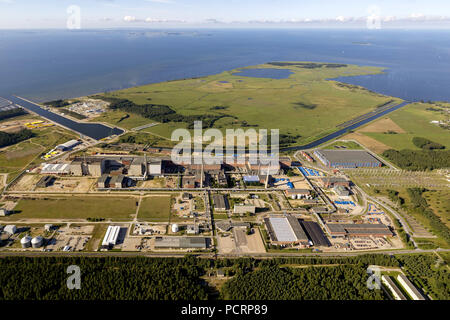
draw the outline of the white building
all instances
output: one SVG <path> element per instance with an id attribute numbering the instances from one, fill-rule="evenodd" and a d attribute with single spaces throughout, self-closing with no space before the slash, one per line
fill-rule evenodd
<path id="1" fill-rule="evenodd" d="M 107 230 L 104 238 L 102 243 L 102 247 L 111 247 L 117 244 L 117 241 L 119 236 L 120 230 L 120 226 L 109 226 Z"/>
<path id="2" fill-rule="evenodd" d="M 397 280 L 402 286 L 405 290 L 413 299 L 414 300 L 426 300 L 425 298 L 410 281 L 407 277 L 402 274 L 400 274 L 397 276 Z"/>
<path id="3" fill-rule="evenodd" d="M 402 293 L 389 276 L 383 275 L 382 275 L 381 279 L 383 284 L 387 287 L 392 294 L 394 296 L 395 300 L 407 300 L 407 299 Z"/>
<path id="4" fill-rule="evenodd" d="M 6 225 L 3 230 L 3 232 L 7 233 L 11 235 L 15 234 L 17 231 L 17 227 L 14 225 Z"/>
<path id="5" fill-rule="evenodd" d="M 56 149 L 64 151 L 69 150 L 81 143 L 80 141 L 76 140 L 71 140 L 63 144 L 57 146 Z"/>

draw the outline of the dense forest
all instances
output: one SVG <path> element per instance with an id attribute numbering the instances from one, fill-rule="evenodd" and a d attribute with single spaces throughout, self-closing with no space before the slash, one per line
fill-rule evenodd
<path id="1" fill-rule="evenodd" d="M 398 166 L 403 169 L 415 171 L 431 170 L 436 169 L 450 167 L 450 150 L 434 151 L 436 150 L 404 150 L 398 151 L 391 149 L 384 151 L 382 155 L 392 162 Z"/>
<path id="2" fill-rule="evenodd" d="M 223 299 L 240 300 L 358 300 L 362 299 L 367 300 L 375 300 L 386 299 L 382 290 L 368 290 L 367 283 L 368 276 L 365 268 L 361 265 L 357 266 L 353 265 L 343 265 L 332 267 L 283 268 L 276 266 L 264 267 L 258 270 L 245 274 L 240 274 L 223 285 L 221 294 Z"/>
<path id="3" fill-rule="evenodd" d="M 425 291 L 426 294 L 430 294 L 434 299 L 445 300 L 450 300 L 450 272 L 447 266 L 443 260 L 437 258 L 436 254 L 422 254 L 420 255 L 401 255 L 397 257 L 402 266 L 406 271 L 408 278 Z"/>
<path id="4" fill-rule="evenodd" d="M 252 274 L 258 270 L 264 270 L 287 264 L 316 265 L 324 265 L 318 275 L 302 274 L 290 269 L 280 269 L 283 275 L 295 278 L 297 282 L 290 286 L 300 285 L 303 278 L 311 276 L 312 281 L 319 281 L 324 288 L 314 291 L 318 298 L 337 298 L 338 294 L 324 293 L 337 283 L 350 291 L 342 297 L 379 298 L 377 294 L 368 294 L 363 288 L 367 277 L 364 273 L 369 263 L 387 266 L 398 266 L 398 261 L 393 257 L 386 255 L 366 255 L 357 257 L 301 257 L 266 259 L 241 258 L 237 259 L 203 259 L 190 256 L 183 258 L 146 258 L 142 257 L 128 258 L 110 257 L 106 258 L 44 257 L 37 258 L 15 257 L 0 258 L 0 300 L 28 300 L 32 299 L 45 300 L 61 299 L 65 300 L 80 299 L 88 300 L 92 299 L 109 300 L 120 299 L 129 300 L 188 300 L 207 299 L 211 289 L 200 277 L 213 268 L 223 268 L 227 276 L 238 276 L 231 279 L 239 279 L 249 273 L 249 281 L 255 279 Z M 69 265 L 78 265 L 81 270 L 81 282 L 82 290 L 68 290 L 66 284 L 68 276 L 66 270 Z M 230 280 L 225 297 L 235 296 L 232 291 L 234 280 Z M 303 289 L 299 288 L 296 295 L 303 294 Z M 348 288 L 355 281 L 356 289 Z M 341 267 L 326 267 L 329 263 Z M 305 299 L 312 297 L 312 293 L 304 296 Z M 338 293 L 345 289 L 335 289 Z M 282 278 L 280 283 L 284 283 Z"/>
<path id="5" fill-rule="evenodd" d="M 179 114 L 169 106 L 165 105 L 151 104 L 147 104 L 139 105 L 129 100 L 106 97 L 102 97 L 100 98 L 110 103 L 109 108 L 113 110 L 119 110 L 140 115 L 140 116 L 164 123 L 169 122 L 184 122 L 188 123 L 189 129 L 193 129 L 194 121 L 202 121 L 203 129 L 209 128 L 213 127 L 214 123 L 218 120 L 225 117 L 232 117 L 225 114 L 212 114 L 190 115 L 183 115 Z"/>
<path id="6" fill-rule="evenodd" d="M 0 120 L 3 120 L 27 114 L 27 113 L 24 109 L 20 108 L 15 108 L 17 109 L 14 109 L 3 111 L 0 112 Z"/>
<path id="7" fill-rule="evenodd" d="M 44 105 L 57 108 L 65 107 L 70 105 L 70 103 L 64 100 L 55 100 L 53 101 L 45 102 Z"/>
<path id="8" fill-rule="evenodd" d="M 32 137 L 33 137 L 33 132 L 27 129 L 24 129 L 19 132 L 15 133 L 11 133 L 1 132 L 0 130 L 0 147 L 4 147 L 7 146 L 12 145 L 21 141 L 26 140 Z"/>
<path id="9" fill-rule="evenodd" d="M 0 258 L 0 300 L 28 300 L 32 299 L 43 300 L 92 300 L 96 299 L 103 300 L 198 300 L 207 298 L 206 288 L 201 283 L 199 277 L 203 271 L 195 265 L 191 264 L 190 260 L 174 259 L 117 258 L 63 258 L 59 257 L 37 258 L 16 258 Z M 66 271 L 69 265 L 76 265 L 80 267 L 81 273 L 81 290 L 69 290 L 65 284 L 69 275 Z"/>

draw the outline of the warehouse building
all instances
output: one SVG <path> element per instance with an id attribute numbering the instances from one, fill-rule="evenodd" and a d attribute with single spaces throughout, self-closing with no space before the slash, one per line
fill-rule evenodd
<path id="1" fill-rule="evenodd" d="M 10 211 L 4 208 L 0 208 L 0 216 L 4 216 L 2 217 L 9 215 L 10 213 Z"/>
<path id="2" fill-rule="evenodd" d="M 214 196 L 213 194 L 213 199 L 214 209 L 220 211 L 225 211 L 229 209 L 229 205 L 227 197 L 225 195 L 215 194 Z"/>
<path id="3" fill-rule="evenodd" d="M 71 140 L 63 144 L 57 146 L 56 148 L 57 150 L 66 151 L 71 149 L 80 144 L 81 144 L 81 141 L 77 140 Z"/>
<path id="4" fill-rule="evenodd" d="M 162 161 L 160 160 L 150 160 L 148 164 L 148 174 L 152 176 L 158 176 L 162 175 Z"/>
<path id="5" fill-rule="evenodd" d="M 252 205 L 238 204 L 234 206 L 233 214 L 244 214 L 248 213 L 255 214 L 256 212 L 256 207 Z"/>
<path id="6" fill-rule="evenodd" d="M 323 177 L 318 179 L 322 187 L 327 188 L 331 188 L 337 186 L 342 186 L 348 188 L 350 187 L 351 181 L 341 177 Z"/>
<path id="7" fill-rule="evenodd" d="M 60 164 L 56 163 L 58 164 L 44 164 L 43 168 L 41 170 L 41 174 L 55 174 L 62 175 L 69 174 L 70 172 L 70 165 L 68 164 Z"/>
<path id="8" fill-rule="evenodd" d="M 411 297 L 414 300 L 426 300 L 426 299 L 411 282 L 405 275 L 401 274 L 397 275 L 397 280 Z"/>
<path id="9" fill-rule="evenodd" d="M 370 236 L 379 237 L 391 236 L 393 235 L 390 229 L 386 225 L 382 224 L 325 224 L 326 227 L 329 233 L 332 237 L 346 237 L 344 236 L 353 237 L 366 237 Z"/>
<path id="10" fill-rule="evenodd" d="M 308 237 L 314 246 L 322 246 L 329 247 L 332 245 L 331 244 L 321 228 L 318 223 L 311 221 L 301 221 L 301 224 L 308 236 Z"/>
<path id="11" fill-rule="evenodd" d="M 109 188 L 110 186 L 111 177 L 109 175 L 103 174 L 102 176 L 98 178 L 97 183 L 97 187 L 101 189 L 105 188 Z"/>
<path id="12" fill-rule="evenodd" d="M 383 275 L 382 275 L 381 279 L 383 284 L 387 287 L 392 294 L 395 300 L 407 300 L 407 299 L 396 285 L 389 276 Z"/>
<path id="13" fill-rule="evenodd" d="M 155 237 L 155 249 L 208 249 L 208 238 L 202 237 Z"/>
<path id="14" fill-rule="evenodd" d="M 53 184 L 56 179 L 55 177 L 51 176 L 44 176 L 36 183 L 36 187 L 39 188 L 45 188 L 50 186 L 53 185 Z"/>
<path id="15" fill-rule="evenodd" d="M 109 184 L 111 188 L 115 188 L 120 189 L 126 186 L 126 177 L 123 175 L 116 175 L 118 176 L 113 176 L 110 181 Z"/>
<path id="16" fill-rule="evenodd" d="M 145 174 L 146 170 L 145 160 L 142 158 L 134 158 L 129 166 L 128 173 L 131 176 L 135 176 L 137 177 L 142 176 Z"/>
<path id="17" fill-rule="evenodd" d="M 333 187 L 333 191 L 339 196 L 348 196 L 350 195 L 350 191 L 345 187 L 340 185 L 337 185 Z"/>
<path id="18" fill-rule="evenodd" d="M 284 215 L 286 216 L 273 216 L 264 219 L 270 238 L 273 243 L 282 244 L 292 244 L 296 243 L 304 245 L 308 244 L 309 240 L 298 219 L 292 216 Z"/>
<path id="19" fill-rule="evenodd" d="M 307 189 L 287 189 L 286 191 L 285 189 L 286 196 L 291 198 L 292 199 L 297 199 L 310 198 L 311 192 L 311 190 Z"/>
<path id="20" fill-rule="evenodd" d="M 3 228 L 3 232 L 8 234 L 11 235 L 15 234 L 17 231 L 17 227 L 14 225 L 7 225 Z"/>
<path id="21" fill-rule="evenodd" d="M 371 167 L 381 167 L 382 163 L 369 153 L 365 151 L 361 150 L 317 150 L 313 152 L 319 160 L 325 165 L 329 167 L 336 168 L 348 168 Z"/>
<path id="22" fill-rule="evenodd" d="M 104 158 L 92 157 L 77 157 L 71 162 L 70 167 L 70 174 L 77 176 L 83 176 L 88 175 L 92 176 L 99 177 L 105 172 L 106 166 L 106 162 Z"/>
<path id="23" fill-rule="evenodd" d="M 102 242 L 102 246 L 100 246 L 104 249 L 109 249 L 116 245 L 119 237 L 121 227 L 119 226 L 108 226 L 106 233 Z"/>

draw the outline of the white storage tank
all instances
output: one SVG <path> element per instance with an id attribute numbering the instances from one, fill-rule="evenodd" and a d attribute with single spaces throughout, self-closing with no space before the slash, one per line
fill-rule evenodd
<path id="1" fill-rule="evenodd" d="M 31 247 L 31 243 L 32 239 L 29 235 L 25 236 L 21 239 L 20 243 L 21 243 L 22 248 L 27 248 Z"/>
<path id="2" fill-rule="evenodd" d="M 171 228 L 173 233 L 175 233 L 179 232 L 179 226 L 176 224 L 172 224 L 172 228 Z"/>
<path id="3" fill-rule="evenodd" d="M 38 248 L 42 246 L 43 244 L 43 238 L 40 236 L 38 236 L 36 237 L 31 240 L 31 244 L 33 248 Z"/>

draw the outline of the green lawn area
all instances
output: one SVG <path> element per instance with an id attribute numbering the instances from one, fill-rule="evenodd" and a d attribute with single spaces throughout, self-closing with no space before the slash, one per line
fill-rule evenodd
<path id="1" fill-rule="evenodd" d="M 435 214 L 439 216 L 444 223 L 450 228 L 450 190 L 434 190 L 426 191 L 423 195 L 427 201 L 427 202 Z"/>
<path id="2" fill-rule="evenodd" d="M 222 114 L 230 116 L 217 121 L 214 126 L 223 131 L 228 128 L 242 128 L 245 122 L 255 128 L 280 129 L 280 133 L 300 137 L 296 143 L 306 143 L 335 130 L 337 125 L 373 110 L 379 105 L 393 99 L 355 86 L 340 86 L 338 82 L 326 80 L 334 77 L 381 73 L 383 68 L 349 65 L 342 68 L 319 68 L 309 69 L 296 66 L 282 67 L 266 64 L 250 67 L 288 69 L 294 71 L 288 79 L 271 79 L 244 77 L 233 73 L 238 70 L 227 71 L 220 74 L 199 78 L 152 84 L 103 94 L 107 97 L 122 98 L 128 99 L 138 104 L 159 104 L 168 105 L 178 113 L 184 115 Z M 122 119 L 127 113 L 120 111 L 110 111 L 96 119 L 129 129 L 153 121 L 130 113 L 130 118 Z M 171 133 L 175 128 L 186 127 L 187 123 L 166 123 L 144 130 L 170 138 Z M 217 105 L 222 108 L 214 109 Z"/>
<path id="3" fill-rule="evenodd" d="M 147 197 L 142 200 L 138 214 L 138 219 L 147 221 L 156 222 L 167 222 L 169 221 L 171 205 L 171 196 L 150 196 L 152 197 Z"/>
<path id="4" fill-rule="evenodd" d="M 226 219 L 224 220 L 228 219 L 228 215 L 225 213 L 217 214 L 219 213 L 214 213 L 214 215 L 213 215 L 215 220 L 221 220 Z"/>
<path id="5" fill-rule="evenodd" d="M 433 120 L 445 120 L 445 115 L 440 112 L 430 110 L 426 110 L 433 105 L 421 103 L 413 103 L 389 114 L 389 117 L 407 133 L 387 134 L 383 133 L 365 132 L 363 134 L 375 139 L 397 150 L 405 149 L 420 150 L 412 142 L 413 137 L 423 137 L 443 145 L 448 149 L 450 148 L 450 135 L 448 131 L 434 124 L 430 123 Z"/>
<path id="6" fill-rule="evenodd" d="M 4 150 L 0 151 L 0 173 L 11 173 L 8 177 L 8 182 L 18 173 L 23 170 L 26 166 L 33 164 L 37 165 L 43 161 L 40 157 L 41 154 L 46 152 L 53 148 L 57 145 L 68 141 L 77 137 L 74 133 L 56 126 L 32 130 L 35 135 L 36 136 L 29 139 L 7 147 Z"/>
<path id="7" fill-rule="evenodd" d="M 41 199 L 21 199 L 13 211 L 18 212 L 6 217 L 1 217 L 0 220 L 13 220 L 29 218 L 34 219 L 75 219 L 102 218 L 116 220 L 131 220 L 136 208 L 136 199 L 129 197 L 79 197 L 73 196 L 71 197 L 64 197 Z"/>

